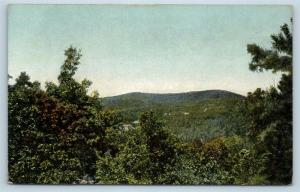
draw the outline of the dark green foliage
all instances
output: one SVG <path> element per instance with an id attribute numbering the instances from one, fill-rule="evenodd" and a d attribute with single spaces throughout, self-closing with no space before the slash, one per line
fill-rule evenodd
<path id="1" fill-rule="evenodd" d="M 84 175 L 94 175 L 96 170 L 96 152 L 103 153 L 106 149 L 106 145 L 103 140 L 106 128 L 111 126 L 117 123 L 118 119 L 111 114 L 101 111 L 102 105 L 98 95 L 91 96 L 87 95 L 87 88 L 91 85 L 89 81 L 85 80 L 80 83 L 76 82 L 73 77 L 79 63 L 80 55 L 77 50 L 71 47 L 66 52 L 66 59 L 59 77 L 59 86 L 49 82 L 46 87 L 46 91 L 41 90 L 38 82 L 29 82 L 29 77 L 24 72 L 17 78 L 15 84 L 9 86 L 9 163 L 10 181 L 17 183 L 71 183 Z"/>
<path id="2" fill-rule="evenodd" d="M 208 90 L 206 91 L 196 91 L 181 93 L 170 93 L 162 94 L 146 93 L 134 92 L 116 96 L 108 97 L 104 98 L 104 104 L 109 107 L 117 106 L 118 107 L 124 107 L 128 108 L 130 106 L 134 105 L 141 108 L 149 105 L 158 104 L 170 104 L 174 105 L 180 103 L 191 103 L 203 101 L 213 99 L 240 99 L 244 97 L 238 94 L 227 91 L 221 90 Z"/>
<path id="3" fill-rule="evenodd" d="M 115 147 L 116 152 L 110 151 L 106 152 L 103 156 L 100 156 L 97 162 L 97 166 L 96 181 L 99 183 L 116 184 L 120 183 L 125 184 L 151 184 L 152 182 L 149 176 L 147 171 L 151 162 L 150 157 L 147 146 L 145 142 L 144 136 L 139 127 L 138 129 L 125 131 L 123 130 L 118 130 L 117 132 L 112 130 L 108 136 L 112 139 L 112 143 Z"/>
<path id="4" fill-rule="evenodd" d="M 252 60 L 248 67 L 254 71 L 256 70 L 261 71 L 266 70 L 270 70 L 273 72 L 285 72 L 292 73 L 292 53 L 293 49 L 292 40 L 292 35 L 291 30 L 287 24 L 281 25 L 281 31 L 279 34 L 275 34 L 271 35 L 273 49 L 266 49 L 262 48 L 255 44 L 249 44 L 247 48 L 248 52 L 252 55 Z"/>
<path id="5" fill-rule="evenodd" d="M 271 36 L 273 49 L 264 49 L 255 44 L 248 45 L 248 51 L 252 56 L 252 60 L 249 65 L 251 70 L 257 70 L 261 71 L 266 70 L 271 70 L 274 72 L 281 72 L 282 76 L 278 86 L 276 87 L 272 87 L 266 91 L 259 89 L 252 93 L 249 93 L 245 103 L 246 104 L 247 114 L 250 120 L 249 134 L 254 141 L 256 142 L 258 153 L 264 154 L 269 158 L 266 162 L 264 171 L 270 183 L 279 184 L 287 184 L 291 183 L 292 177 L 292 34 L 288 25 L 284 24 L 281 28 L 281 33 L 277 34 Z"/>
<path id="6" fill-rule="evenodd" d="M 170 178 L 160 178 L 165 172 L 166 167 L 168 166 L 172 167 L 174 162 L 176 161 L 177 150 L 175 144 L 175 139 L 168 133 L 166 129 L 164 129 L 163 123 L 159 121 L 153 112 L 147 112 L 142 114 L 140 118 L 140 123 L 141 129 L 145 136 L 146 143 L 150 154 L 150 159 L 151 163 L 149 167 L 149 173 L 154 183 L 168 183 L 168 181 L 163 181 Z"/>
<path id="7" fill-rule="evenodd" d="M 166 177 L 165 175 L 169 167 L 173 167 L 177 157 L 178 150 L 176 146 L 176 139 L 163 127 L 163 123 L 159 121 L 153 112 L 146 112 L 140 116 L 140 126 L 126 131 L 121 129 L 116 132 L 112 130 L 111 135 L 106 135 L 111 138 L 115 139 L 110 141 L 115 145 L 116 153 L 109 151 L 102 156 L 100 156 L 97 165 L 98 165 L 97 174 L 97 182 L 103 183 L 143 184 L 152 184 L 150 183 L 159 184 L 168 183 L 170 184 L 174 182 L 170 177 Z"/>
<path id="8" fill-rule="evenodd" d="M 179 138 L 186 140 L 195 140 L 200 139 L 204 141 L 221 136 L 228 136 L 236 134 L 241 135 L 245 134 L 246 131 L 244 125 L 245 121 L 240 108 L 241 102 L 244 98 L 240 97 L 230 99 L 229 100 L 225 94 L 224 98 L 215 99 L 207 97 L 206 99 L 195 102 L 191 101 L 180 102 L 178 103 L 152 104 L 137 106 L 130 100 L 124 99 L 129 102 L 124 104 L 125 101 L 121 99 L 119 105 L 114 106 L 104 106 L 105 109 L 113 110 L 118 113 L 123 117 L 123 121 L 131 124 L 138 119 L 138 115 L 146 111 L 153 111 L 164 119 L 166 127 Z M 142 99 L 141 98 L 140 103 L 147 102 Z"/>
<path id="9" fill-rule="evenodd" d="M 286 97 L 282 97 L 281 93 L 275 88 L 272 88 L 266 91 L 258 89 L 253 93 L 249 94 L 246 101 L 246 105 L 250 122 L 249 123 L 249 135 L 254 142 L 256 143 L 257 153 L 266 155 L 268 157 L 268 161 L 266 161 L 264 172 L 268 175 L 270 182 L 275 184 L 290 183 L 292 175 L 292 104 L 288 101 L 286 101 Z"/>
<path id="10" fill-rule="evenodd" d="M 80 163 L 78 159 L 69 153 L 66 152 L 66 148 L 59 142 L 62 136 L 56 126 L 58 114 L 51 110 L 58 112 L 55 98 L 49 98 L 46 93 L 39 89 L 32 83 L 29 81 L 29 77 L 23 72 L 17 80 L 15 85 L 10 87 L 9 102 L 9 171 L 11 181 L 18 183 L 68 183 L 79 176 L 80 176 Z M 75 115 L 68 111 L 65 108 L 60 110 L 65 114 Z"/>
<path id="11" fill-rule="evenodd" d="M 140 116 L 140 126 L 127 130 L 120 129 L 116 132 L 111 130 L 110 134 L 107 135 L 115 146 L 115 153 L 109 152 L 99 157 L 97 164 L 97 168 L 96 178 L 98 183 L 106 183 L 115 184 L 119 183 L 126 184 L 266 184 L 265 178 L 261 173 L 260 169 L 264 159 L 256 156 L 252 149 L 252 145 L 243 138 L 236 136 L 232 137 L 215 139 L 203 144 L 195 141 L 193 144 L 189 142 L 185 143 L 177 139 L 164 128 L 162 122 L 158 120 L 153 112 L 146 112 Z"/>

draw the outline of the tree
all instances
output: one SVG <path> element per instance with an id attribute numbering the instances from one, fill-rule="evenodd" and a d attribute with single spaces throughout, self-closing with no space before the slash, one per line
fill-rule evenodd
<path id="1" fill-rule="evenodd" d="M 30 80 L 29 76 L 23 71 L 17 79 L 15 85 L 9 85 L 8 90 L 8 122 L 9 120 L 8 129 L 8 147 L 9 175 L 9 179 L 14 182 L 23 183 L 33 183 L 36 179 L 38 173 L 37 166 L 39 160 L 35 153 L 34 149 L 36 149 L 37 145 L 35 141 L 38 132 L 38 128 L 39 118 L 40 112 L 34 103 L 35 99 L 35 95 L 41 91 L 33 89 L 33 84 Z"/>
<path id="2" fill-rule="evenodd" d="M 278 72 L 283 75 L 278 85 L 267 90 L 263 90 L 259 88 L 254 93 L 248 93 L 246 100 L 246 107 L 248 110 L 248 116 L 250 120 L 249 136 L 256 142 L 258 153 L 264 154 L 268 156 L 268 160 L 265 165 L 265 172 L 270 182 L 274 184 L 287 184 L 291 183 L 292 175 L 292 56 L 293 58 L 292 37 L 291 28 L 285 23 L 281 28 L 281 33 L 271 35 L 272 43 L 272 49 L 265 49 L 255 44 L 249 44 L 247 48 L 252 57 L 252 59 L 249 65 L 250 70 L 259 72 L 271 70 L 274 73 Z"/>
<path id="3" fill-rule="evenodd" d="M 110 142 L 111 148 L 105 154 L 99 155 L 97 163 L 96 181 L 101 184 L 149 184 L 153 183 L 152 179 L 148 173 L 147 169 L 148 170 L 151 164 L 150 155 L 147 144 L 145 142 L 145 136 L 139 127 L 133 129 L 125 130 L 121 128 L 117 129 L 108 129 L 106 136 L 106 140 Z"/>
<path id="4" fill-rule="evenodd" d="M 174 182 L 165 177 L 159 177 L 166 172 L 166 167 L 174 165 L 176 161 L 176 157 L 179 151 L 175 144 L 177 139 L 173 136 L 164 128 L 164 124 L 160 121 L 158 119 L 154 112 L 150 111 L 151 112 L 146 112 L 141 115 L 140 120 L 140 125 L 142 130 L 145 134 L 146 141 L 150 154 L 151 165 L 150 166 L 149 173 L 154 183 L 172 183 Z"/>
<path id="5" fill-rule="evenodd" d="M 177 156 L 180 152 L 179 148 L 175 145 L 177 144 L 176 140 L 164 127 L 163 123 L 159 121 L 155 114 L 150 111 L 142 114 L 139 119 L 140 125 L 131 130 L 125 131 L 119 130 L 111 130 L 110 134 L 106 135 L 107 139 L 113 144 L 114 151 L 109 151 L 103 155 L 100 155 L 97 164 L 97 175 L 96 173 L 97 182 L 101 183 L 144 184 L 172 184 L 177 180 L 177 176 L 172 174 L 172 178 L 170 173 L 174 171 L 174 167 L 177 160 Z"/>
<path id="6" fill-rule="evenodd" d="M 65 52 L 66 59 L 64 63 L 61 67 L 61 71 L 58 77 L 59 82 L 58 86 L 52 83 L 46 83 L 46 90 L 49 95 L 54 97 L 65 106 L 77 113 L 77 116 L 69 119 L 71 121 L 63 120 L 68 122 L 64 131 L 64 141 L 70 141 L 66 144 L 70 151 L 79 158 L 79 160 L 83 168 L 83 175 L 87 174 L 94 175 L 96 170 L 96 151 L 106 152 L 105 145 L 102 138 L 104 137 L 106 127 L 110 126 L 117 121 L 113 114 L 109 113 L 104 113 L 102 110 L 102 104 L 98 93 L 96 92 L 91 96 L 88 95 L 88 88 L 92 85 L 90 81 L 85 79 L 80 83 L 75 80 L 74 77 L 80 63 L 81 51 L 71 46 Z M 69 116 L 64 115 L 65 119 Z"/>
<path id="7" fill-rule="evenodd" d="M 46 183 L 50 184 L 67 183 L 72 183 L 77 179 L 86 175 L 94 175 L 96 170 L 97 153 L 104 153 L 109 149 L 109 144 L 105 143 L 105 134 L 107 128 L 115 125 L 120 120 L 112 113 L 103 111 L 99 94 L 95 93 L 92 96 L 88 95 L 88 89 L 91 84 L 89 80 L 84 80 L 80 83 L 73 78 L 78 67 L 81 54 L 76 48 L 70 47 L 65 51 L 66 59 L 61 68 L 58 85 L 50 82 L 46 83 L 46 91 L 42 90 L 38 82 L 30 82 L 30 78 L 26 73 L 22 73 L 16 80 L 15 85 L 9 85 L 9 114 L 9 166 L 10 180 L 15 183 Z"/>

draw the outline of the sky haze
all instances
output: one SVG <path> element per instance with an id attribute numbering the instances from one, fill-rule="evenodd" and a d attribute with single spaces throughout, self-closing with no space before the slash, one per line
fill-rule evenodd
<path id="1" fill-rule="evenodd" d="M 81 64 L 75 77 L 79 80 L 86 78 L 94 82 L 90 90 L 97 90 L 101 96 L 109 96 L 132 92 L 143 92 L 162 93 L 196 91 L 211 89 L 221 89 L 236 92 L 244 95 L 258 87 L 266 88 L 277 83 L 281 75 L 268 72 L 259 73 L 249 71 L 248 66 L 251 58 L 246 49 L 247 44 L 256 43 L 267 48 L 271 47 L 270 35 L 280 31 L 280 26 L 285 23 L 289 24 L 293 9 L 289 6 L 236 6 L 174 5 L 135 6 L 117 5 L 10 5 L 9 10 L 8 31 L 9 53 L 8 73 L 15 78 L 24 70 L 30 75 L 31 80 L 37 80 L 41 82 L 50 81 L 57 82 L 57 77 L 64 60 L 64 50 L 71 45 L 82 50 L 82 57 Z"/>

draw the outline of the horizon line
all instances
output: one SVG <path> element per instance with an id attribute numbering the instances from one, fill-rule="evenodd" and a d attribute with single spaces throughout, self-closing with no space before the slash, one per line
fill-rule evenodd
<path id="1" fill-rule="evenodd" d="M 134 91 L 123 93 L 114 95 L 99 97 L 102 98 L 106 98 L 120 96 L 130 94 L 136 93 L 147 94 L 153 94 L 160 95 L 171 94 L 175 95 L 176 94 L 193 93 L 198 92 L 215 91 L 220 91 L 229 92 L 235 94 L 240 95 L 244 97 L 248 95 L 241 94 L 233 91 L 232 91 L 221 89 L 203 89 L 205 90 L 201 90 L 195 91 L 196 90 L 191 91 L 175 92 L 148 92 Z"/>

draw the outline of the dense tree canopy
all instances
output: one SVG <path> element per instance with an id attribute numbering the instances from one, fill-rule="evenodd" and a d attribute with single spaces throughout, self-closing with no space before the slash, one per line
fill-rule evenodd
<path id="1" fill-rule="evenodd" d="M 101 110 L 102 106 L 101 101 L 97 94 L 90 96 L 87 93 L 90 82 L 85 80 L 80 83 L 76 82 L 73 77 L 79 64 L 80 52 L 71 47 L 65 51 L 66 61 L 62 66 L 58 85 L 51 83 L 46 83 L 46 91 L 41 90 L 38 82 L 30 82 L 29 76 L 23 72 L 16 80 L 15 84 L 9 86 L 9 166 L 10 178 L 12 182 L 21 183 L 71 183 L 86 174 L 95 174 L 96 168 L 96 152 L 104 153 L 109 145 L 105 143 L 104 139 L 106 128 L 114 125 L 119 119 L 108 113 Z"/>

